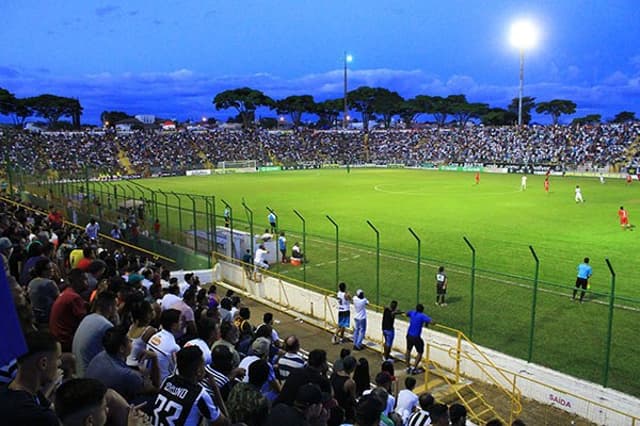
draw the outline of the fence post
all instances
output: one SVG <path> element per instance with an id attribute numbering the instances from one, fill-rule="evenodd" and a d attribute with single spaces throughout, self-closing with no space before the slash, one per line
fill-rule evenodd
<path id="1" fill-rule="evenodd" d="M 186 194 L 189 199 L 191 199 L 192 203 L 192 223 L 194 242 L 194 253 L 197 253 L 198 244 L 197 225 L 196 204 L 196 198 L 189 194 Z"/>
<path id="2" fill-rule="evenodd" d="M 417 273 L 416 296 L 416 304 L 420 303 L 419 302 L 420 296 L 420 290 L 421 256 L 421 241 L 417 234 L 413 231 L 411 227 L 409 227 L 408 230 L 413 236 L 417 242 Z"/>
<path id="3" fill-rule="evenodd" d="M 158 190 L 158 193 L 162 194 L 164 198 L 165 216 L 165 226 L 167 230 L 168 232 L 169 230 L 169 214 L 168 209 L 169 211 L 168 202 L 168 194 L 167 194 L 161 190 Z"/>
<path id="4" fill-rule="evenodd" d="M 609 300 L 609 309 L 608 322 L 607 339 L 605 359 L 604 370 L 603 386 L 606 387 L 608 386 L 610 363 L 610 359 L 612 340 L 612 330 L 614 309 L 615 295 L 615 281 L 616 275 L 610 262 L 608 258 L 605 259 L 611 275 L 611 286 Z"/>
<path id="5" fill-rule="evenodd" d="M 233 210 L 231 206 L 223 199 L 221 199 L 221 201 L 225 206 L 225 207 L 229 209 L 229 214 L 230 234 L 227 243 L 230 249 L 231 257 L 231 258 L 235 257 L 233 255 L 233 242 L 234 244 L 233 238 L 234 234 L 233 233 Z"/>
<path id="6" fill-rule="evenodd" d="M 89 194 L 89 167 L 85 165 L 84 170 L 85 187 L 87 195 Z"/>
<path id="7" fill-rule="evenodd" d="M 178 194 L 174 193 L 176 192 L 171 191 L 171 194 L 175 196 L 177 198 L 178 204 L 179 221 L 178 240 L 182 232 L 183 227 L 182 220 L 182 216 L 181 199 Z"/>
<path id="8" fill-rule="evenodd" d="M 255 258 L 254 257 L 254 231 L 253 220 L 254 216 L 253 212 L 247 205 L 244 199 L 242 201 L 242 206 L 244 207 L 248 222 L 249 222 L 250 234 L 250 249 L 251 259 Z"/>
<path id="9" fill-rule="evenodd" d="M 279 259 L 280 255 L 278 238 L 278 229 L 279 231 L 278 222 L 278 216 L 273 209 L 272 209 L 268 206 L 266 206 L 266 209 L 275 216 L 276 220 L 275 234 L 276 248 L 276 263 L 280 265 L 280 261 Z"/>
<path id="10" fill-rule="evenodd" d="M 375 226 L 367 219 L 367 223 L 372 229 L 376 235 L 376 305 L 380 306 L 379 305 L 380 278 L 380 236 L 379 232 Z"/>
<path id="11" fill-rule="evenodd" d="M 13 183 L 13 177 L 12 168 L 8 161 L 7 162 L 7 170 L 9 189 L 9 193 L 11 197 L 12 199 L 14 194 Z"/>
<path id="12" fill-rule="evenodd" d="M 336 240 L 335 244 L 336 252 L 336 261 L 335 259 L 336 265 L 335 271 L 336 279 L 336 285 L 338 285 L 339 281 L 339 225 L 328 215 L 326 215 L 326 218 L 334 225 L 336 234 Z"/>
<path id="13" fill-rule="evenodd" d="M 205 209 L 206 227 L 207 247 L 207 251 L 208 267 L 210 268 L 212 267 L 211 258 L 211 227 L 210 206 L 210 202 L 208 196 L 202 196 L 205 203 Z"/>
<path id="14" fill-rule="evenodd" d="M 303 257 L 302 255 L 303 275 L 303 280 L 306 284 L 306 262 L 307 264 L 305 257 L 307 252 L 306 251 L 306 222 L 304 217 L 295 209 L 293 209 L 293 212 L 298 216 L 302 223 L 302 251 Z"/>
<path id="15" fill-rule="evenodd" d="M 212 199 L 211 204 L 212 208 L 213 228 L 213 251 L 217 253 L 217 227 L 216 206 L 216 199 L 215 195 L 210 196 Z"/>
<path id="16" fill-rule="evenodd" d="M 470 294 L 470 303 L 469 336 L 470 339 L 473 339 L 474 323 L 474 316 L 475 294 L 475 283 L 476 261 L 476 251 L 474 246 L 470 242 L 466 236 L 463 236 L 463 239 L 468 246 L 471 250 L 472 254 L 471 279 Z"/>
<path id="17" fill-rule="evenodd" d="M 531 315 L 531 320 L 529 337 L 528 358 L 528 362 L 531 362 L 532 358 L 535 326 L 536 309 L 537 301 L 538 277 L 539 277 L 539 259 L 533 247 L 534 246 L 529 245 L 529 248 L 534 259 L 536 264 L 535 268 L 535 272 L 533 290 L 532 308 Z"/>

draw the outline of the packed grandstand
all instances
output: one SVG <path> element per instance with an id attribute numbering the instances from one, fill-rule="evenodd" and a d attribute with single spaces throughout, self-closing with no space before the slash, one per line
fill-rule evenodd
<path id="1" fill-rule="evenodd" d="M 254 159 L 260 164 L 280 164 L 284 165 L 333 163 L 352 164 L 380 164 L 397 163 L 412 166 L 427 162 L 452 163 L 550 164 L 569 167 L 584 166 L 595 169 L 613 167 L 620 171 L 628 167 L 635 167 L 640 159 L 633 148 L 640 138 L 640 121 L 626 124 L 604 124 L 589 126 L 564 126 L 496 127 L 470 126 L 465 128 L 432 126 L 414 130 L 378 130 L 367 133 L 359 131 L 318 131 L 314 130 L 280 131 L 259 130 L 250 132 L 234 130 L 212 130 L 204 132 L 177 131 L 171 132 L 73 132 L 13 133 L 3 140 L 3 150 L 12 164 L 29 172 L 43 172 L 49 170 L 76 172 L 86 167 L 115 174 L 129 173 L 144 174 L 179 173 L 188 169 L 209 168 L 223 161 Z M 125 167 L 121 159 L 127 158 Z"/>

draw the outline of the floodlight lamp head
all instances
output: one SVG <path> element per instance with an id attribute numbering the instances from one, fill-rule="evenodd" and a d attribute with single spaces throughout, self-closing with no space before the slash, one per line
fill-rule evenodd
<path id="1" fill-rule="evenodd" d="M 510 41 L 513 46 L 520 49 L 528 49 L 532 48 L 537 44 L 538 34 L 537 28 L 529 21 L 521 20 L 513 23 L 510 30 Z"/>
<path id="2" fill-rule="evenodd" d="M 353 56 L 350 54 L 345 54 L 345 62 L 348 63 L 352 62 L 353 60 Z"/>

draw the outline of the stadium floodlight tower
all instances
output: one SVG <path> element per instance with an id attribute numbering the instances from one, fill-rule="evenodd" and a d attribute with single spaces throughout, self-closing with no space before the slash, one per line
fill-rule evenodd
<path id="1" fill-rule="evenodd" d="M 538 37 L 538 31 L 534 24 L 526 20 L 520 20 L 515 22 L 511 25 L 510 36 L 510 41 L 513 46 L 519 49 L 520 64 L 519 79 L 519 92 L 518 115 L 518 127 L 522 126 L 522 104 L 524 80 L 524 53 L 525 49 L 531 49 L 536 45 Z"/>
<path id="2" fill-rule="evenodd" d="M 352 62 L 353 56 L 345 51 L 344 54 L 344 99 L 343 97 L 344 103 L 343 125 L 343 129 L 346 129 L 347 125 L 348 117 L 348 98 L 347 100 L 348 84 L 347 82 L 348 78 L 348 63 Z"/>

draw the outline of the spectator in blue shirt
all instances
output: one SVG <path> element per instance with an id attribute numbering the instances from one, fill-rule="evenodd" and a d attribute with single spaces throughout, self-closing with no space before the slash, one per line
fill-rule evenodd
<path id="1" fill-rule="evenodd" d="M 418 304 L 415 310 L 408 311 L 406 315 L 410 318 L 406 339 L 406 362 L 408 366 L 407 371 L 408 374 L 417 374 L 425 371 L 420 367 L 419 367 L 424 350 L 424 342 L 421 336 L 422 328 L 434 323 L 430 317 L 424 313 L 424 307 L 422 304 Z M 417 352 L 417 356 L 413 368 L 410 361 L 411 352 L 414 346 Z"/>
<path id="2" fill-rule="evenodd" d="M 582 263 L 578 265 L 577 270 L 578 272 L 576 280 L 575 287 L 573 294 L 572 300 L 575 301 L 577 292 L 579 288 L 583 288 L 582 289 L 580 297 L 579 302 L 583 304 L 583 300 L 587 287 L 588 289 L 588 281 L 592 274 L 592 268 L 589 264 L 590 259 L 587 257 L 585 257 Z"/>

